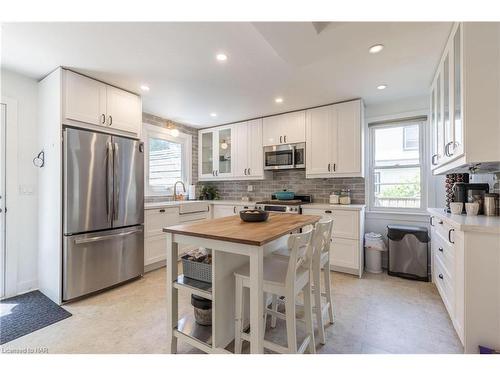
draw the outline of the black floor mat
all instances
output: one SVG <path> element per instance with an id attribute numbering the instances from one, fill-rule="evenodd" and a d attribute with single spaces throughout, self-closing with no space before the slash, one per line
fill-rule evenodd
<path id="1" fill-rule="evenodd" d="M 3 344 L 35 331 L 67 318 L 73 315 L 62 308 L 38 291 L 33 291 L 27 293 L 0 301 L 1 306 L 0 329 L 0 344 Z"/>

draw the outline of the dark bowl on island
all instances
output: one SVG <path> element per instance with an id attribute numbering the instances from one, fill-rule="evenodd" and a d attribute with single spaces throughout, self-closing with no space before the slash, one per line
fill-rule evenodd
<path id="1" fill-rule="evenodd" d="M 246 222 L 262 222 L 267 220 L 269 215 L 269 212 L 263 210 L 255 209 L 247 209 L 249 210 L 244 210 L 240 211 L 240 219 Z"/>

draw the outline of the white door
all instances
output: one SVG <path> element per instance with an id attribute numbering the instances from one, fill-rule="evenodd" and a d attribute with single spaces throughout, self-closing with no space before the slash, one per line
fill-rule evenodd
<path id="1" fill-rule="evenodd" d="M 242 122 L 240 123 L 234 124 L 234 141 L 235 149 L 234 172 L 234 177 L 248 177 L 249 152 L 248 147 L 249 142 L 248 131 L 248 122 Z"/>
<path id="2" fill-rule="evenodd" d="M 263 146 L 262 139 L 263 141 L 262 130 L 262 119 L 257 119 L 248 122 L 247 127 L 248 144 L 247 149 L 248 150 L 247 175 L 251 177 L 263 177 L 264 173 L 263 166 Z"/>
<path id="3" fill-rule="evenodd" d="M 142 109 L 141 100 L 139 96 L 111 86 L 106 86 L 107 108 L 107 125 L 116 129 L 132 133 L 139 136 L 142 122 Z"/>
<path id="4" fill-rule="evenodd" d="M 218 127 L 215 131 L 215 178 L 232 177 L 234 172 L 234 161 L 235 149 L 233 144 L 234 128 L 231 124 L 231 126 Z"/>
<path id="5" fill-rule="evenodd" d="M 100 82 L 75 73 L 70 71 L 64 70 L 64 77 L 65 86 L 64 95 L 64 118 L 72 120 L 79 121 L 95 125 L 106 126 L 106 85 Z"/>
<path id="6" fill-rule="evenodd" d="M 209 179 L 215 177 L 215 163 L 214 159 L 215 131 L 211 130 L 203 130 L 199 132 L 199 179 Z"/>
<path id="7" fill-rule="evenodd" d="M 350 268 L 359 268 L 359 244 L 358 240 L 338 238 L 333 238 L 330 249 L 330 264 L 336 266 Z"/>
<path id="8" fill-rule="evenodd" d="M 283 115 L 283 143 L 285 144 L 298 143 L 305 142 L 305 111 L 299 111 Z"/>
<path id="9" fill-rule="evenodd" d="M 0 111 L 0 298 L 5 295 L 5 273 L 6 275 L 5 262 L 6 257 L 5 254 L 5 224 L 6 220 L 5 213 L 5 166 L 6 154 L 5 150 L 6 120 L 6 106 L 2 103 L 0 106 L 1 110 Z"/>
<path id="10" fill-rule="evenodd" d="M 361 102 L 358 100 L 335 105 L 337 113 L 337 122 L 336 141 L 337 149 L 334 169 L 334 173 L 342 174 L 347 173 L 362 173 L 361 148 L 362 144 L 361 135 Z"/>
<path id="11" fill-rule="evenodd" d="M 263 119 L 263 146 L 269 146 L 283 144 L 284 126 L 283 128 L 284 120 L 284 115 L 279 115 L 277 116 L 267 117 Z"/>
<path id="12" fill-rule="evenodd" d="M 332 136 L 335 124 L 334 119 L 335 111 L 332 105 L 313 109 L 306 111 L 306 176 L 323 175 L 327 175 L 333 172 L 332 157 L 332 149 L 334 147 L 332 140 Z"/>

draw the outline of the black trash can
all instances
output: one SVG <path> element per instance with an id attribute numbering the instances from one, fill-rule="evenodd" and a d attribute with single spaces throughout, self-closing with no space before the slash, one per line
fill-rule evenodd
<path id="1" fill-rule="evenodd" d="M 423 227 L 396 225 L 387 225 L 388 249 L 388 256 L 389 260 L 388 269 L 388 274 L 392 276 L 396 276 L 409 279 L 424 281 L 430 281 L 429 272 L 429 248 L 428 250 L 429 238 L 427 228 Z"/>

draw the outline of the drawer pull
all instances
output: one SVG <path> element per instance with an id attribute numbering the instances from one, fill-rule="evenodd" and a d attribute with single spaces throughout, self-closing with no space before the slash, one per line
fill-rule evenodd
<path id="1" fill-rule="evenodd" d="M 165 211 L 165 209 L 160 209 L 159 211 L 160 213 L 164 213 Z"/>
<path id="2" fill-rule="evenodd" d="M 444 223 L 442 222 L 444 221 L 440 220 L 439 219 L 438 224 L 442 224 L 441 225 Z"/>
<path id="3" fill-rule="evenodd" d="M 437 249 L 441 252 L 443 252 L 443 248 L 442 249 L 441 247 Z"/>
<path id="4" fill-rule="evenodd" d="M 438 277 L 443 280 L 443 275 L 441 274 L 439 274 Z"/>
<path id="5" fill-rule="evenodd" d="M 454 244 L 456 242 L 452 241 L 451 236 L 452 231 L 454 231 L 454 229 L 450 229 L 448 233 L 448 239 L 450 243 Z"/>
<path id="6" fill-rule="evenodd" d="M 331 214 L 333 212 L 330 210 L 325 210 L 325 213 Z"/>
<path id="7" fill-rule="evenodd" d="M 428 221 L 430 221 L 430 225 L 433 226 L 434 226 L 433 221 L 433 216 L 430 216 L 430 220 Z"/>

